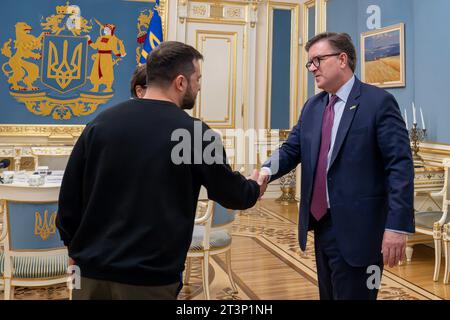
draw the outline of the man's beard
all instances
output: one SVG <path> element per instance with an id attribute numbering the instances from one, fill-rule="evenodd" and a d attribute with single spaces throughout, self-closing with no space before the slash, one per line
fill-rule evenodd
<path id="1" fill-rule="evenodd" d="M 195 106 L 196 96 L 193 92 L 191 87 L 189 83 L 188 86 L 186 93 L 183 98 L 181 105 L 181 109 L 187 110 L 191 110 Z"/>

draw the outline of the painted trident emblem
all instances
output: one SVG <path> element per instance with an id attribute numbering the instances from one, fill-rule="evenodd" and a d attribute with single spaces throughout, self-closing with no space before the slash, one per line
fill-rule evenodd
<path id="1" fill-rule="evenodd" d="M 54 42 L 50 41 L 49 44 L 48 58 L 47 71 L 47 78 L 54 79 L 61 89 L 65 89 L 73 80 L 77 80 L 81 78 L 82 58 L 82 53 L 83 47 L 82 43 L 78 44 L 74 50 L 69 64 L 68 61 L 68 41 L 64 39 L 63 46 L 63 50 L 61 62 L 59 62 L 59 56 L 57 48 Z"/>
<path id="2" fill-rule="evenodd" d="M 49 219 L 50 220 L 47 220 L 48 216 L 48 210 L 44 210 L 44 216 L 43 220 L 42 217 L 39 212 L 35 212 L 35 229 L 34 233 L 36 236 L 40 236 L 43 240 L 47 240 L 51 234 L 55 234 L 56 232 L 56 215 L 57 215 L 56 211 L 52 213 Z"/>

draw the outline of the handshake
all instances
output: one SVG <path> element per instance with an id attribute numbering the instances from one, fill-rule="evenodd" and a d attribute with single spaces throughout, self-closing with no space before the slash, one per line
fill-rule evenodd
<path id="1" fill-rule="evenodd" d="M 262 169 L 258 171 L 256 168 L 253 172 L 247 179 L 256 181 L 260 187 L 260 192 L 258 200 L 263 196 L 267 188 L 268 183 L 270 178 L 269 172 L 265 170 Z"/>

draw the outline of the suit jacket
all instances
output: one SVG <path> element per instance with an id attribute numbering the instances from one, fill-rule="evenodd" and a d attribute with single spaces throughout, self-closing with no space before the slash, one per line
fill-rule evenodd
<path id="1" fill-rule="evenodd" d="M 397 103 L 394 97 L 384 90 L 364 83 L 356 79 L 347 101 L 338 130 L 327 175 L 328 192 L 330 208 L 337 244 L 346 262 L 353 266 L 365 266 L 379 262 L 384 229 L 389 229 L 413 233 L 415 229 L 413 209 L 414 179 L 414 170 L 408 134 Z M 322 92 L 309 99 L 304 105 L 298 122 L 291 132 L 287 140 L 280 148 L 263 166 L 271 167 L 272 172 L 271 181 L 277 179 L 295 168 L 301 162 L 301 198 L 298 232 L 300 247 L 305 251 L 311 216 L 310 211 L 314 177 L 320 146 L 322 118 L 328 99 L 328 93 Z M 274 172 L 277 162 L 279 171 Z"/>

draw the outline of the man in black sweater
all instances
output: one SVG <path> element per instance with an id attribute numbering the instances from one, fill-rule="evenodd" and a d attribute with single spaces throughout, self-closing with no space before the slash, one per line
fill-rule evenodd
<path id="1" fill-rule="evenodd" d="M 196 207 L 201 185 L 205 186 L 211 199 L 230 209 L 245 209 L 253 206 L 260 195 L 260 187 L 255 181 L 248 179 L 230 169 L 219 137 L 215 134 L 212 142 L 203 140 L 201 134 L 211 134 L 209 127 L 200 121 L 189 116 L 183 109 L 192 109 L 200 86 L 200 70 L 199 61 L 204 57 L 191 46 L 177 42 L 164 42 L 150 54 L 147 60 L 147 88 L 144 99 L 132 99 L 105 110 L 88 124 L 74 147 L 65 172 L 60 192 L 57 225 L 62 239 L 68 248 L 70 259 L 69 263 L 79 265 L 81 272 L 81 289 L 73 291 L 73 299 L 176 299 L 181 285 L 181 276 L 192 236 Z M 214 159 L 213 164 L 208 158 L 207 150 L 216 150 L 209 155 Z M 257 180 L 256 173 L 251 178 Z"/>

